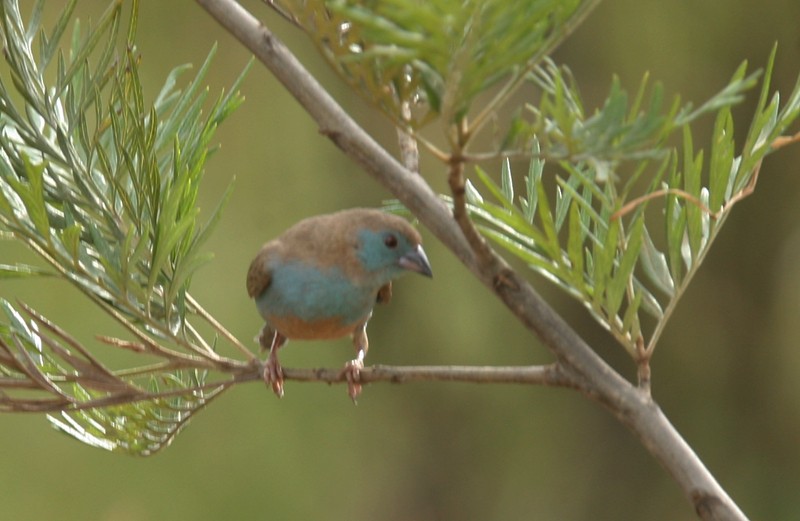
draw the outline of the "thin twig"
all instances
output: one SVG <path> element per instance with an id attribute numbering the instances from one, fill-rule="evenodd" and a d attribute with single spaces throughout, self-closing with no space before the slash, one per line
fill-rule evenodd
<path id="1" fill-rule="evenodd" d="M 276 3 L 274 0 L 261 0 L 270 7 L 285 20 L 293 25 L 298 28 L 302 28 L 302 24 L 295 15 Z"/>
<path id="2" fill-rule="evenodd" d="M 633 199 L 611 215 L 611 221 L 615 220 L 627 214 L 645 202 L 666 195 L 675 195 L 683 198 L 695 205 L 712 219 L 718 220 L 736 204 L 754 193 L 763 160 L 757 163 L 749 181 L 740 191 L 735 194 L 715 213 L 696 197 L 683 190 L 674 188 L 657 190 Z M 794 142 L 800 142 L 800 133 L 790 137 L 776 139 L 772 146 L 776 149 Z"/>
<path id="3" fill-rule="evenodd" d="M 540 385 L 581 389 L 583 384 L 564 372 L 555 364 L 541 366 L 399 366 L 377 365 L 365 367 L 360 374 L 360 383 L 406 383 L 422 381 L 442 381 L 470 383 Z M 77 402 L 64 394 L 51 398 L 0 398 L 0 410 L 35 413 L 84 410 L 190 395 L 207 392 L 217 393 L 240 383 L 262 380 L 262 369 L 254 365 L 250 370 L 240 372 L 225 380 L 211 382 L 198 386 L 155 392 L 116 392 L 100 398 Z M 336 384 L 348 384 L 347 376 L 341 369 L 323 368 L 289 368 L 283 367 L 284 379 L 288 381 Z M 15 388 L 29 388 L 13 381 Z M 0 380 L 1 387 L 5 380 Z"/>
<path id="4" fill-rule="evenodd" d="M 713 219 L 718 219 L 720 212 L 713 212 L 696 197 L 683 190 L 674 188 L 657 190 L 635 198 L 630 201 L 611 215 L 610 220 L 614 221 L 626 215 L 644 203 L 653 199 L 668 195 L 675 195 L 684 199 L 698 207 L 702 211 L 707 214 Z"/>
<path id="5" fill-rule="evenodd" d="M 779 136 L 772 142 L 771 147 L 773 151 L 788 145 L 800 142 L 800 132 L 798 132 L 791 136 Z"/>
<path id="6" fill-rule="evenodd" d="M 763 158 L 755 165 L 754 170 L 747 184 L 740 191 L 733 195 L 720 211 L 720 214 L 727 211 L 737 203 L 749 196 L 754 192 L 757 184 L 762 163 L 763 163 Z"/>
<path id="7" fill-rule="evenodd" d="M 470 217 L 467 209 L 466 192 L 466 180 L 464 175 L 465 161 L 462 154 L 469 138 L 467 121 L 464 119 L 454 127 L 451 139 L 452 154 L 449 160 L 448 182 L 453 201 L 453 217 L 470 245 L 478 263 L 479 270 L 485 273 L 487 269 L 492 268 L 496 265 L 497 257 L 482 235 L 478 231 Z"/>
<path id="8" fill-rule="evenodd" d="M 19 353 L 17 360 L 19 363 L 19 367 L 24 374 L 43 391 L 60 397 L 64 400 L 72 400 L 73 398 L 67 394 L 45 374 L 19 339 L 18 337 L 14 337 L 13 341 Z"/>
<path id="9" fill-rule="evenodd" d="M 104 381 L 118 381 L 111 370 L 103 364 L 88 350 L 73 337 L 61 328 L 57 326 L 23 302 L 18 301 L 18 304 L 35 322 L 48 331 L 59 338 L 71 348 L 81 354 L 85 360 L 82 364 L 66 349 L 62 348 L 49 340 L 46 335 L 39 335 L 39 338 L 46 343 L 56 354 L 69 363 L 76 369 L 88 369 L 85 367 L 78 367 L 79 365 L 90 364 L 92 372 L 101 376 Z"/>
<path id="10" fill-rule="evenodd" d="M 139 342 L 130 341 L 104 335 L 96 335 L 96 339 L 101 342 L 112 346 L 116 348 L 119 348 L 131 351 L 137 353 L 146 353 L 149 351 L 147 346 Z"/>
<path id="11" fill-rule="evenodd" d="M 403 383 L 417 381 L 443 381 L 477 383 L 512 384 L 542 385 L 556 387 L 580 388 L 580 382 L 574 380 L 571 375 L 565 373 L 555 364 L 540 366 L 399 366 L 377 365 L 367 367 L 361 370 L 359 383 L 375 383 L 380 382 Z M 346 376 L 341 369 L 292 369 L 283 368 L 285 380 L 316 381 L 332 384 L 337 383 L 347 383 Z"/>
<path id="12" fill-rule="evenodd" d="M 415 133 L 414 136 L 417 142 L 422 144 L 433 156 L 435 158 L 442 162 L 446 163 L 450 159 L 450 154 L 449 154 L 440 148 L 435 145 L 431 140 L 427 139 L 419 133 Z"/>
<path id="13" fill-rule="evenodd" d="M 248 360 L 252 360 L 256 358 L 252 351 L 246 348 L 241 341 L 225 328 L 220 322 L 203 308 L 188 292 L 186 295 L 187 300 L 194 309 L 196 313 L 209 323 L 212 327 L 224 337 L 238 350 L 245 355 Z"/>

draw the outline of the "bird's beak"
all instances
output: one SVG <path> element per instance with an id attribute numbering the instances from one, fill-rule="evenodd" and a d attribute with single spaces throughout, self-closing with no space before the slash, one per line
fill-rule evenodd
<path id="1" fill-rule="evenodd" d="M 428 277 L 432 277 L 432 269 L 425 253 L 420 244 L 415 249 L 404 255 L 398 261 L 399 266 L 407 270 L 415 272 Z"/>

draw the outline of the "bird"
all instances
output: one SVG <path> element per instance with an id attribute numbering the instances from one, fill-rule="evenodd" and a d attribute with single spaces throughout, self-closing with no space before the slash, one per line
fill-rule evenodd
<path id="1" fill-rule="evenodd" d="M 367 325 L 376 303 L 388 303 L 392 295 L 392 281 L 404 273 L 413 272 L 432 278 L 432 269 L 422 245 L 420 233 L 404 218 L 375 209 L 354 208 L 302 219 L 274 239 L 263 245 L 249 266 L 246 283 L 247 291 L 265 322 L 256 340 L 268 354 L 262 368 L 262 378 L 278 397 L 283 397 L 283 374 L 277 351 L 290 340 L 334 339 L 351 335 L 356 357 L 345 364 L 343 374 L 348 383 L 348 394 L 354 402 L 361 392 L 359 377 L 368 348 Z"/>

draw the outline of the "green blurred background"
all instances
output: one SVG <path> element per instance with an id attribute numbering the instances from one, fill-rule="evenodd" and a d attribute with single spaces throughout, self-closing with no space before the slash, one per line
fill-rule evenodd
<path id="1" fill-rule="evenodd" d="M 355 408 L 341 386 L 289 383 L 280 402 L 259 383 L 237 387 L 202 411 L 168 449 L 151 458 L 139 459 L 92 449 L 53 431 L 41 416 L 7 415 L 0 418 L 0 518 L 17 520 L 310 519 L 343 520 L 673 520 L 694 518 L 678 487 L 630 434 L 600 407 L 571 391 L 544 388 L 437 383 L 369 386 Z M 753 519 L 800 519 L 800 319 L 800 207 L 798 203 L 800 146 L 767 158 L 756 194 L 738 206 L 668 328 L 654 359 L 654 394 L 670 418 L 731 495 Z M 261 66 L 256 65 L 242 87 L 247 103 L 217 132 L 222 149 L 209 161 L 201 205 L 208 211 L 234 176 L 236 190 L 215 236 L 207 246 L 217 258 L 194 279 L 193 294 L 237 336 L 250 340 L 261 323 L 242 286 L 247 265 L 260 244 L 304 216 L 357 205 L 375 206 L 389 196 L 320 135 L 312 121 Z M 700 102 L 723 86 L 742 59 L 762 67 L 775 40 L 780 44 L 773 86 L 787 96 L 800 69 L 800 3 L 795 0 L 724 0 L 690 1 L 623 0 L 603 3 L 555 56 L 572 68 L 590 107 L 603 99 L 614 72 L 631 91 L 646 70 L 685 100 Z M 370 362 L 389 364 L 528 364 L 549 362 L 548 353 L 423 229 L 436 278 L 407 277 L 396 285 L 392 306 L 378 309 L 370 327 Z M 195 3 L 142 0 L 139 30 L 143 80 L 152 98 L 173 66 L 188 62 L 199 65 L 215 40 L 221 45 L 212 69 L 211 93 L 233 82 L 249 55 Z M 92 342 L 93 335 L 114 332 L 114 327 L 65 283 L 26 281 L 0 284 L 0 296 L 32 304 L 98 350 L 110 349 Z M 259 1 L 244 4 L 277 31 L 338 100 L 371 132 L 394 151 L 394 129 L 346 90 L 299 33 L 280 21 Z M 597 350 L 628 376 L 632 365 L 580 307 L 538 279 L 535 284 Z M 286 366 L 339 366 L 352 355 L 348 341 L 292 344 L 281 356 Z M 424 176 L 439 191 L 446 189 L 441 165 L 423 158 Z M 81 0 L 77 10 L 82 18 L 99 15 L 106 0 Z M 8 242 L 0 244 L 0 262 L 32 257 Z M 735 112 L 740 136 L 748 125 L 755 94 Z M 702 121 L 697 136 L 706 136 L 711 119 Z M 55 13 L 61 2 L 48 2 Z"/>

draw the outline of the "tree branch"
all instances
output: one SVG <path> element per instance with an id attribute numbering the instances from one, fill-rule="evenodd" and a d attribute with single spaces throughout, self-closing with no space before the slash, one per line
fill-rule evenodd
<path id="1" fill-rule="evenodd" d="M 554 387 L 580 388 L 580 384 L 567 375 L 555 364 L 543 366 L 400 366 L 377 365 L 365 367 L 361 372 L 360 383 L 376 383 L 380 382 L 403 383 L 418 381 L 443 381 L 475 383 L 544 385 Z M 211 382 L 192 387 L 155 392 L 132 390 L 116 392 L 103 397 L 84 401 L 77 401 L 66 395 L 55 395 L 49 398 L 28 398 L 12 397 L 0 392 L 0 412 L 26 412 L 35 413 L 86 410 L 138 402 L 149 401 L 206 392 L 213 396 L 235 384 L 262 380 L 263 369 L 254 364 L 251 368 L 239 372 L 229 379 Z M 296 368 L 283 368 L 285 380 L 334 384 L 348 384 L 347 376 L 341 369 L 319 368 L 302 369 Z M 34 381 L 0 377 L 0 388 L 39 389 Z"/>
<path id="2" fill-rule="evenodd" d="M 624 424 L 668 471 L 703 519 L 742 520 L 746 518 L 663 414 L 657 404 L 646 394 L 637 389 L 605 363 L 549 305 L 534 291 L 532 287 L 503 261 L 485 266 L 479 265 L 467 241 L 447 208 L 420 176 L 409 172 L 353 121 L 271 32 L 234 0 L 197 0 L 200 4 L 266 66 L 315 120 L 324 134 L 397 198 L 480 280 L 488 287 L 531 332 L 535 333 L 556 357 L 558 370 L 572 381 L 581 382 L 580 390 L 606 407 Z"/>
<path id="3" fill-rule="evenodd" d="M 413 366 L 398 366 L 376 365 L 365 367 L 360 373 L 360 383 L 373 383 L 380 382 L 403 383 L 415 381 L 445 381 L 475 383 L 514 384 L 529 384 L 562 387 L 579 388 L 579 383 L 574 381 L 555 364 L 541 366 Z M 284 369 L 284 378 L 300 381 L 319 381 L 331 384 L 348 382 L 341 369 Z"/>

